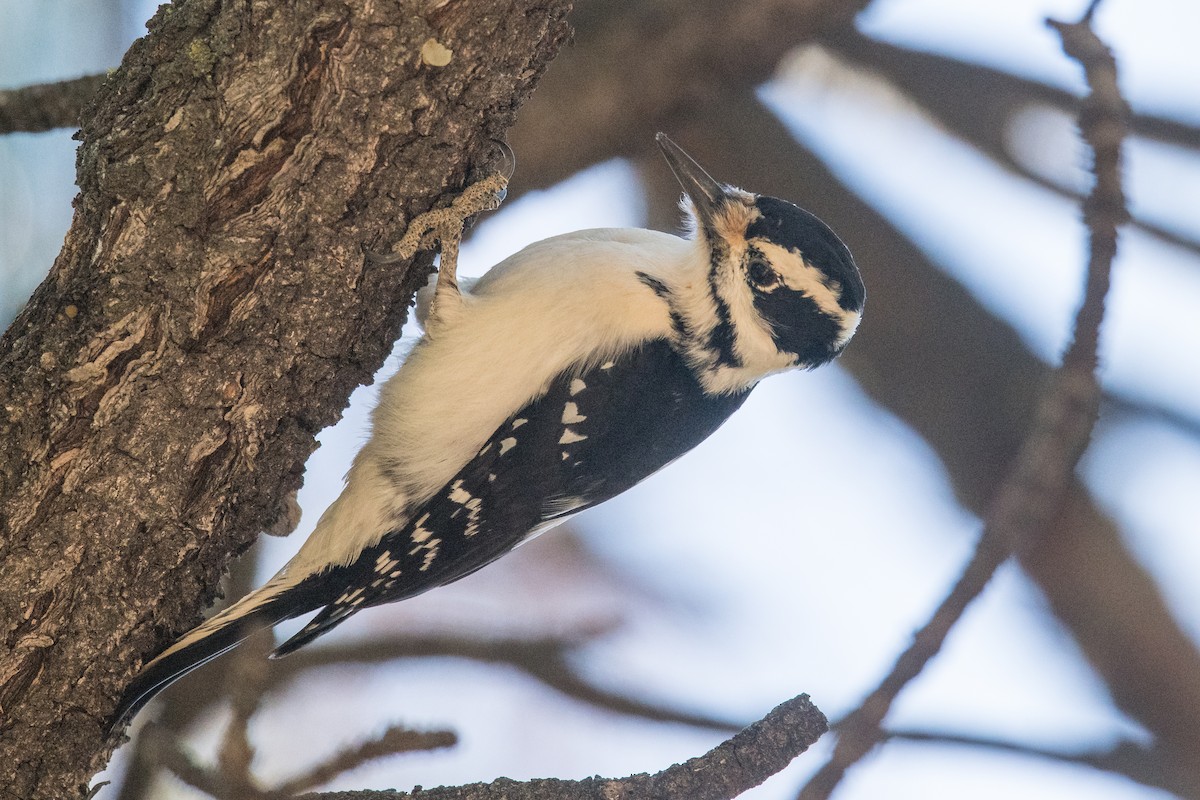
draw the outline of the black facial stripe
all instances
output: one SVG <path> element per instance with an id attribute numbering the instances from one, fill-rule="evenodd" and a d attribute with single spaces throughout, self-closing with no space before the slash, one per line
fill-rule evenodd
<path id="1" fill-rule="evenodd" d="M 829 361 L 839 352 L 838 341 L 842 334 L 840 321 L 821 310 L 814 300 L 805 293 L 780 286 L 769 292 L 755 292 L 754 301 L 755 307 L 770 326 L 772 338 L 779 350 L 796 354 L 800 365 L 814 367 Z"/>
<path id="2" fill-rule="evenodd" d="M 735 335 L 729 307 L 718 292 L 717 285 L 718 277 L 722 264 L 727 263 L 729 256 L 729 249 L 724 243 L 716 244 L 717 240 L 712 240 L 710 268 L 708 278 L 710 294 L 714 302 L 717 323 L 710 333 L 708 347 L 717 352 L 717 363 L 724 366 L 739 367 L 743 363 L 734 350 Z"/>
<path id="3" fill-rule="evenodd" d="M 865 290 L 858 270 L 849 251 L 837 236 L 817 217 L 788 202 L 767 196 L 760 196 L 754 201 L 761 215 L 747 229 L 746 238 L 762 238 L 788 250 L 799 253 L 807 263 L 821 271 L 841 286 L 839 306 L 848 311 L 861 311 L 865 298 Z"/>
<path id="4" fill-rule="evenodd" d="M 667 286 L 660 280 L 644 272 L 638 271 L 635 274 L 639 281 L 651 289 L 655 294 L 664 299 L 669 298 L 671 293 Z"/>
<path id="5" fill-rule="evenodd" d="M 670 301 L 672 293 L 668 287 L 660 280 L 641 271 L 637 271 L 634 276 L 658 295 L 668 302 L 670 319 L 672 328 L 680 339 L 687 340 L 692 339 L 692 331 L 680 313 Z"/>

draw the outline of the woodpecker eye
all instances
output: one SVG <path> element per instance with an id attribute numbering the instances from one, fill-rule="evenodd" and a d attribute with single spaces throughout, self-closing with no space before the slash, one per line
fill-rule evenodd
<path id="1" fill-rule="evenodd" d="M 747 269 L 748 276 L 752 284 L 760 290 L 770 290 L 778 284 L 779 276 L 761 256 L 756 256 L 751 259 Z"/>

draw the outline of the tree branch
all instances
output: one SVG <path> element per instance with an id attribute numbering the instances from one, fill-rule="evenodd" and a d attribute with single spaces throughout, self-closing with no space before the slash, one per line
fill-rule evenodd
<path id="1" fill-rule="evenodd" d="M 73 128 L 79 126 L 83 108 L 92 101 L 107 78 L 103 73 L 54 83 L 34 85 L 15 89 L 0 90 L 0 133 L 21 132 L 41 132 L 63 127 Z"/>
<path id="2" fill-rule="evenodd" d="M 310 0 L 276 8 L 192 0 L 162 7 L 84 117 L 75 221 L 51 273 L 0 342 L 0 596 L 0 797 L 58 798 L 79 790 L 112 749 L 101 735 L 119 692 L 141 661 L 198 620 L 230 558 L 282 515 L 319 430 L 335 421 L 353 387 L 368 381 L 391 349 L 413 289 L 424 280 L 431 257 L 387 267 L 366 262 L 361 249 L 387 250 L 414 215 L 446 201 L 485 171 L 494 148 L 566 34 L 564 0 L 500 0 L 434 5 L 421 17 L 389 4 L 352 5 Z M 421 46 L 434 38 L 453 54 L 444 67 L 423 62 Z"/>
<path id="3" fill-rule="evenodd" d="M 1040 102 L 1072 115 L 1079 113 L 1080 98 L 1064 90 L 1003 71 L 938 54 L 910 50 L 866 37 L 851 28 L 835 30 L 822 37 L 822 42 L 853 63 L 879 72 L 914 100 L 942 126 L 986 153 L 997 163 L 1041 187 L 1073 200 L 1082 200 L 1084 194 L 1038 174 L 1013 155 L 1008 138 L 1013 123 L 1021 112 Z M 1129 124 L 1133 133 L 1195 151 L 1200 138 L 1200 128 L 1149 114 L 1129 114 Z M 1171 229 L 1168 223 L 1160 224 L 1144 216 L 1133 223 L 1149 234 L 1194 253 L 1200 253 L 1200 241 L 1195 233 Z"/>
<path id="4" fill-rule="evenodd" d="M 402 726 L 391 726 L 377 737 L 336 753 L 324 762 L 283 783 L 275 793 L 287 798 L 303 791 L 307 791 L 324 784 L 344 773 L 352 770 L 370 761 L 388 756 L 419 751 L 426 751 L 450 747 L 457 743 L 457 737 L 451 731 L 415 731 Z"/>
<path id="5" fill-rule="evenodd" d="M 1034 418 L 1038 390 L 1049 382 L 1049 369 L 1029 351 L 1012 327 L 997 319 L 868 203 L 854 193 L 744 89 L 745 72 L 733 69 L 727 79 L 711 85 L 709 99 L 701 107 L 654 120 L 719 175 L 735 184 L 794 200 L 826 221 L 845 238 L 862 269 L 872 297 L 868 319 L 839 363 L 849 368 L 869 395 L 908 422 L 938 452 L 961 502 L 982 516 L 988 509 Z M 1127 712 L 1158 729 L 1200 729 L 1200 655 L 1169 612 L 1153 579 L 1127 550 L 1114 523 L 1097 508 L 1079 481 L 1072 481 L 1058 529 L 1033 552 L 1021 556 L 1021 565 L 1044 592 L 1056 616 L 1066 625 Z M 597 133 L 606 125 L 637 125 L 634 120 L 591 107 L 585 98 L 542 90 L 522 118 L 553 113 L 563 122 L 565 139 L 555 146 L 589 154 L 597 162 L 626 152 L 596 144 L 620 140 L 625 130 Z M 524 185 L 543 185 L 563 177 L 557 164 L 541 163 L 533 129 L 516 126 L 512 141 L 521 153 Z M 649 190 L 650 218 L 662 228 L 677 226 L 677 208 L 655 203 L 674 192 Z M 558 85 L 571 86 L 584 62 L 563 58 L 555 65 Z M 674 186 L 656 159 L 639 159 L 655 165 L 643 176 Z M 687 79 L 658 72 L 645 80 L 672 86 Z M 590 46 L 585 37 L 603 38 L 587 30 L 581 31 L 579 48 Z M 1176 694 L 1189 699 L 1179 704 L 1164 701 Z M 645 33 L 640 47 L 651 48 L 650 33 Z M 1166 718 L 1167 704 L 1175 707 L 1175 719 Z"/>
<path id="6" fill-rule="evenodd" d="M 816 741 L 826 731 L 826 719 L 805 694 L 777 706 L 761 720 L 748 727 L 706 754 L 652 775 L 640 774 L 621 779 L 592 778 L 576 781 L 552 779 L 542 779 L 520 782 L 502 778 L 490 783 L 420 790 L 409 793 L 385 791 L 332 792 L 305 796 L 317 800 L 402 800 L 407 797 L 425 800 L 608 800 L 614 798 L 657 798 L 663 800 L 728 800 L 756 786 L 784 768 Z"/>
<path id="7" fill-rule="evenodd" d="M 710 113 L 672 130 L 693 155 L 733 183 L 797 201 L 837 229 L 857 259 L 871 292 L 870 313 L 839 364 L 848 368 L 869 395 L 911 425 L 938 454 L 962 503 L 984 516 L 1035 417 L 1036 394 L 1050 379 L 1048 368 L 1029 351 L 1012 328 L 989 313 L 875 209 L 845 186 L 813 153 L 799 144 L 773 115 L 750 96 L 726 97 L 722 113 Z M 1155 583 L 1126 548 L 1114 523 L 1097 508 L 1077 479 L 1071 485 L 1059 525 L 1035 552 L 1020 555 L 1020 561 L 1128 714 L 1155 728 L 1200 730 L 1200 701 L 1170 702 L 1171 697 L 1200 698 L 1200 655 L 1171 615 Z M 673 222 L 678 210 L 665 206 L 650 216 Z"/>
<path id="8" fill-rule="evenodd" d="M 978 547 L 966 573 L 878 687 L 838 725 L 839 739 L 830 760 L 800 791 L 800 800 L 821 800 L 830 796 L 845 773 L 883 739 L 882 723 L 897 695 L 939 650 L 952 625 L 983 588 L 1008 552 L 1026 554 L 1036 551 L 1043 540 L 1054 537 L 1054 530 L 1066 507 L 1074 470 L 1091 434 L 1100 400 L 1100 386 L 1095 374 L 1100 327 L 1116 249 L 1117 225 L 1125 219 L 1120 170 L 1120 149 L 1126 128 L 1126 108 L 1117 90 L 1115 61 L 1089 28 L 1092 6 L 1079 24 L 1049 23 L 1061 32 L 1065 52 L 1084 65 L 1092 92 L 1080 113 L 1084 137 L 1094 152 L 1095 187 L 1085 204 L 1085 218 L 1092 244 L 1085 293 L 1061 367 L 1043 394 L 1033 428 L 994 501 Z M 1166 732 L 1161 725 L 1154 728 L 1161 737 Z M 1122 686 L 1110 687 L 1120 696 Z"/>
<path id="9" fill-rule="evenodd" d="M 592 5 L 574 19 L 578 30 L 574 47 L 564 52 L 513 130 L 511 142 L 523 161 L 513 185 L 517 191 L 550 186 L 597 162 L 641 153 L 657 131 L 674 129 L 687 120 L 714 113 L 730 113 L 721 105 L 727 95 L 736 91 L 748 94 L 772 75 L 780 59 L 795 46 L 831 28 L 846 26 L 871 0 L 768 0 L 752 3 L 730 3 L 723 0 L 666 0 L 619 3 L 611 2 Z"/>

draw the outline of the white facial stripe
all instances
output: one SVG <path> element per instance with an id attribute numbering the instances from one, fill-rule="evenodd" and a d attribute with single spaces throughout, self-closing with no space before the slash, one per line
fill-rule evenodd
<path id="1" fill-rule="evenodd" d="M 750 243 L 762 252 L 781 276 L 782 282 L 789 289 L 803 293 L 812 299 L 821 311 L 836 319 L 845 319 L 848 313 L 840 307 L 837 295 L 825 285 L 826 276 L 819 270 L 805 263 L 803 259 L 794 253 L 774 243 L 760 239 L 755 239 Z"/>
<path id="2" fill-rule="evenodd" d="M 842 333 L 837 342 L 838 347 L 844 347 L 854 335 L 858 327 L 861 320 L 861 312 L 844 312 L 842 319 Z"/>

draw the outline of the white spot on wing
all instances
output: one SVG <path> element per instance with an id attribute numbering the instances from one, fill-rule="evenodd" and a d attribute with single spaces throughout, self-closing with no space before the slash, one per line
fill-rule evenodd
<path id="1" fill-rule="evenodd" d="M 423 550 L 425 551 L 422 565 L 418 569 L 425 572 L 430 566 L 437 556 L 441 540 L 434 538 L 419 544 L 408 552 L 410 556 L 415 556 Z"/>
<path id="2" fill-rule="evenodd" d="M 602 364 L 600 367 L 601 370 L 608 370 L 615 366 L 615 362 L 610 360 Z"/>
<path id="3" fill-rule="evenodd" d="M 569 387 L 569 392 L 570 396 L 575 396 L 587 388 L 586 383 L 582 380 L 578 378 L 573 379 Z"/>
<path id="4" fill-rule="evenodd" d="M 528 419 L 524 418 L 518 418 L 513 420 L 511 427 L 514 429 L 518 428 L 528 422 Z"/>
<path id="5" fill-rule="evenodd" d="M 585 435 L 578 434 L 567 427 L 564 431 L 558 443 L 561 444 L 570 444 L 582 441 L 589 438 Z"/>
<path id="6" fill-rule="evenodd" d="M 344 593 L 335 600 L 335 604 L 356 603 L 354 604 L 361 603 L 363 598 L 361 596 L 364 590 L 361 586 L 351 591 Z"/>
<path id="7" fill-rule="evenodd" d="M 586 420 L 586 416 L 580 415 L 578 411 L 578 407 L 576 403 L 568 401 L 565 405 L 561 420 L 564 425 L 578 423 Z"/>
<path id="8" fill-rule="evenodd" d="M 503 455 L 517 444 L 517 440 L 513 437 L 508 437 L 500 441 L 500 455 Z"/>
<path id="9" fill-rule="evenodd" d="M 463 480 L 460 479 L 455 481 L 448 496 L 451 501 L 461 505 L 467 504 L 473 497 L 471 493 L 462 488 Z"/>

